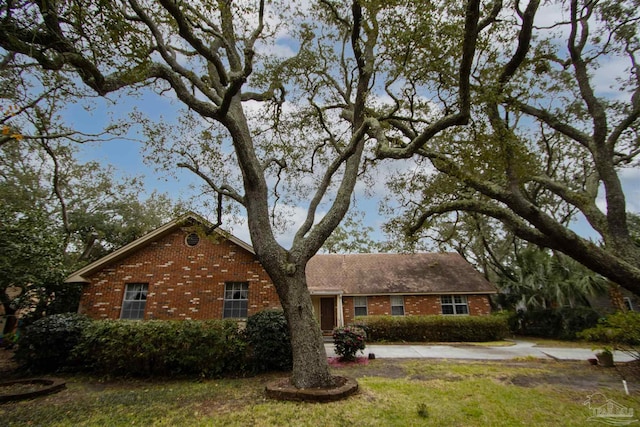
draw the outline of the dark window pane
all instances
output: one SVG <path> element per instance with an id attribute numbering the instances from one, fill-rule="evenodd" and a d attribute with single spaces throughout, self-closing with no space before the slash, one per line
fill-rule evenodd
<path id="1" fill-rule="evenodd" d="M 404 307 L 402 306 L 392 306 L 391 309 L 392 315 L 404 315 Z"/>
<path id="2" fill-rule="evenodd" d="M 453 306 L 451 305 L 444 305 L 443 303 L 442 308 L 442 314 L 454 314 Z"/>
<path id="3" fill-rule="evenodd" d="M 355 307 L 355 308 L 354 312 L 355 316 L 367 316 L 367 308 L 366 306 L 364 307 Z"/>
<path id="4" fill-rule="evenodd" d="M 456 305 L 456 314 L 468 314 L 468 306 L 465 304 L 461 305 Z"/>

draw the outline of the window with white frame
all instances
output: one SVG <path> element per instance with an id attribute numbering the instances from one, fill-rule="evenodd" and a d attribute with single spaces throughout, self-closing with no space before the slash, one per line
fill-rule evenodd
<path id="1" fill-rule="evenodd" d="M 368 314 L 367 296 L 357 296 L 355 297 L 354 298 L 354 315 L 357 316 L 367 316 Z"/>
<path id="2" fill-rule="evenodd" d="M 463 295 L 442 295 L 441 298 L 442 315 L 468 315 L 469 313 L 467 297 Z"/>
<path id="3" fill-rule="evenodd" d="M 398 315 L 400 316 L 405 314 L 404 305 L 404 296 L 398 296 L 394 295 L 390 297 L 391 307 L 391 314 L 394 315 Z"/>
<path id="4" fill-rule="evenodd" d="M 246 318 L 248 310 L 248 282 L 229 282 L 225 284 L 224 304 L 223 311 L 223 318 Z"/>
<path id="5" fill-rule="evenodd" d="M 148 284 L 144 283 L 131 283 L 126 284 L 121 313 L 121 319 L 143 319 L 146 304 L 148 288 Z"/>

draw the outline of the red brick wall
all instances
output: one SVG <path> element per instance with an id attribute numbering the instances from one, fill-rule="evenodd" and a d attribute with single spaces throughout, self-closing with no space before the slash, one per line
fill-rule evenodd
<path id="1" fill-rule="evenodd" d="M 209 237 L 202 236 L 199 243 L 192 247 L 186 245 L 185 238 L 193 230 L 186 228 L 172 233 L 140 249 L 125 259 L 113 263 L 88 278 L 91 282 L 84 287 L 79 310 L 94 319 L 120 319 L 124 291 L 128 283 L 148 283 L 148 292 L 144 319 L 191 319 L 198 320 L 222 318 L 225 282 L 249 282 L 248 316 L 263 309 L 280 307 L 277 293 L 267 273 L 251 253 L 216 234 Z M 432 295 L 408 295 L 404 297 L 405 315 L 433 315 L 441 313 L 440 297 Z M 391 311 L 389 295 L 368 297 L 368 315 L 389 315 Z M 491 312 L 488 295 L 467 295 L 470 315 L 485 315 Z M 347 296 L 343 298 L 345 325 L 353 321 L 354 298 Z"/>
<path id="2" fill-rule="evenodd" d="M 487 315 L 491 313 L 491 307 L 490 300 L 488 295 L 471 295 L 467 296 L 470 314 L 473 315 Z"/>
<path id="3" fill-rule="evenodd" d="M 225 282 L 249 282 L 248 316 L 263 309 L 280 307 L 278 297 L 269 276 L 252 254 L 215 234 L 208 237 L 202 236 L 199 243 L 192 247 L 186 245 L 185 238 L 191 230 L 179 230 L 152 243 L 123 260 L 117 261 L 90 277 L 90 283 L 84 287 L 79 310 L 94 319 L 119 319 L 126 283 L 148 283 L 148 292 L 144 319 L 222 319 Z"/>
<path id="4" fill-rule="evenodd" d="M 438 315 L 442 313 L 441 309 L 440 296 L 436 295 L 405 295 L 404 299 L 405 315 Z M 383 295 L 381 296 L 369 296 L 367 299 L 368 311 L 368 315 L 391 315 L 390 295 Z M 491 307 L 488 295 L 467 295 L 469 310 L 470 315 L 487 315 L 491 313 Z M 352 323 L 354 316 L 354 297 L 347 296 L 343 297 L 344 317 L 345 324 Z"/>

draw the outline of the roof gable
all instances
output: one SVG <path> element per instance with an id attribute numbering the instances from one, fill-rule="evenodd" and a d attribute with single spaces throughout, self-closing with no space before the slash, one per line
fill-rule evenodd
<path id="1" fill-rule="evenodd" d="M 412 254 L 327 254 L 317 255 L 310 260 L 306 269 L 307 281 L 311 292 L 341 291 L 346 295 L 401 294 L 482 294 L 497 293 L 496 288 L 489 282 L 469 263 L 457 253 L 414 253 Z"/>
<path id="2" fill-rule="evenodd" d="M 124 259 L 155 241 L 160 239 L 176 230 L 186 226 L 199 225 L 207 228 L 211 228 L 212 224 L 202 217 L 194 213 L 190 212 L 150 232 L 128 244 L 101 258 L 93 262 L 71 274 L 65 281 L 67 283 L 88 283 L 87 277 L 102 269 L 112 263 Z M 220 228 L 216 228 L 211 231 L 254 255 L 255 253 L 252 246 Z"/>

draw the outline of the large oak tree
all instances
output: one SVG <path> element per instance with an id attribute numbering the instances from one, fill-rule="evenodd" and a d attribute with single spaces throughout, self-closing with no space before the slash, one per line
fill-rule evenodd
<path id="1" fill-rule="evenodd" d="M 516 10 L 500 16 L 501 25 L 495 25 L 479 43 L 479 55 L 472 74 L 472 108 L 470 126 L 451 130 L 426 144 L 413 145 L 419 134 L 401 122 L 395 127 L 405 142 L 404 146 L 381 153 L 387 157 L 419 157 L 424 166 L 392 183 L 392 189 L 403 198 L 405 231 L 415 239 L 425 236 L 433 222 L 457 212 L 475 213 L 500 221 L 516 236 L 538 245 L 562 252 L 634 293 L 640 296 L 640 251 L 629 232 L 626 196 L 620 179 L 626 169 L 637 168 L 640 151 L 640 57 L 640 10 L 637 1 L 592 1 L 542 2 L 532 0 L 524 4 L 516 1 Z M 601 239 L 595 242 L 588 234 L 579 235 L 575 230 L 574 220 L 582 216 Z"/>
<path id="2" fill-rule="evenodd" d="M 160 127 L 147 126 L 154 151 L 175 160 L 169 166 L 191 169 L 215 192 L 245 208 L 252 242 L 258 258 L 276 286 L 290 329 L 293 351 L 293 383 L 300 388 L 332 385 L 319 325 L 315 319 L 305 276 L 305 266 L 339 224 L 348 209 L 358 177 L 374 157 L 375 146 L 382 155 L 399 146 L 397 127 L 411 131 L 410 147 L 419 147 L 446 129 L 468 123 L 470 109 L 470 80 L 478 36 L 493 23 L 501 7 L 500 1 L 484 7 L 476 0 L 459 5 L 448 2 L 423 2 L 356 0 L 346 5 L 341 1 L 323 0 L 306 4 L 272 1 L 94 1 L 78 0 L 69 2 L 31 1 L 4 2 L 0 9 L 0 47 L 13 54 L 30 58 L 45 69 L 74 74 L 101 96 L 123 89 L 139 91 L 151 88 L 161 94 L 171 92 L 193 113 L 192 128 L 205 128 L 197 135 L 185 133 L 180 140 L 168 141 Z M 289 249 L 283 247 L 274 236 L 280 208 L 296 203 L 307 211 Z M 429 81 L 439 78 L 448 85 L 433 102 L 423 102 L 421 94 L 430 90 Z M 278 57 L 274 52 L 290 48 L 295 54 Z M 284 34 L 285 43 L 275 43 Z M 446 35 L 448 45 L 439 40 Z"/>

